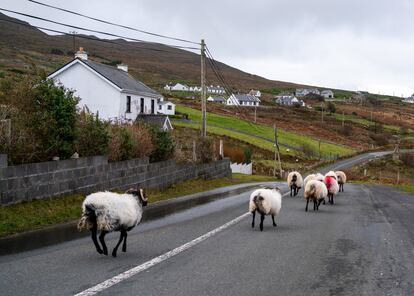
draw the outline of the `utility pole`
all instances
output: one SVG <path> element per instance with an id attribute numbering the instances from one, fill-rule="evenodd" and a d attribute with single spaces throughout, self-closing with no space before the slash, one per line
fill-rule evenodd
<path id="1" fill-rule="evenodd" d="M 276 175 L 277 161 L 279 165 L 279 173 L 281 178 L 283 177 L 282 174 L 282 169 L 281 164 L 279 147 L 278 140 L 277 128 L 275 122 L 273 126 L 274 130 L 275 144 L 274 143 L 275 149 L 275 159 L 274 172 L 274 176 L 276 176 Z"/>
<path id="2" fill-rule="evenodd" d="M 324 105 L 325 104 L 321 103 L 322 118 L 322 125 L 324 121 Z"/>
<path id="3" fill-rule="evenodd" d="M 256 123 L 257 119 L 257 106 L 255 106 L 254 111 L 254 123 Z"/>
<path id="4" fill-rule="evenodd" d="M 342 111 L 342 127 L 344 127 L 344 111 Z"/>
<path id="5" fill-rule="evenodd" d="M 76 53 L 76 50 L 75 37 L 77 33 L 77 31 L 69 31 L 70 34 L 72 34 L 73 40 L 73 52 Z"/>
<path id="6" fill-rule="evenodd" d="M 205 86 L 206 80 L 206 72 L 205 51 L 205 43 L 203 38 L 201 41 L 201 102 L 202 116 L 201 135 L 202 137 L 206 137 L 206 84 Z"/>

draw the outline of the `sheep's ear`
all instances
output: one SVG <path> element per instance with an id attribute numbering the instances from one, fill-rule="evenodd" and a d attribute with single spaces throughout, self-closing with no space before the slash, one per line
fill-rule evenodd
<path id="1" fill-rule="evenodd" d="M 127 190 L 126 193 L 129 194 L 138 195 L 139 193 L 139 191 L 133 188 L 131 188 Z"/>
<path id="2" fill-rule="evenodd" d="M 281 192 L 281 189 L 278 187 L 276 187 L 273 189 L 279 192 Z"/>

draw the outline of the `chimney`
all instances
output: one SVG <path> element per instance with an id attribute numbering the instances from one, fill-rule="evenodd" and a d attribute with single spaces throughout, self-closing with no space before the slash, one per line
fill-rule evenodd
<path id="1" fill-rule="evenodd" d="M 128 65 L 124 64 L 119 64 L 118 63 L 117 68 L 123 71 L 128 72 Z"/>
<path id="2" fill-rule="evenodd" d="M 84 51 L 82 46 L 81 48 L 80 46 L 79 51 L 78 50 L 75 54 L 75 58 L 78 58 L 82 60 L 88 60 L 88 56 L 87 52 Z"/>

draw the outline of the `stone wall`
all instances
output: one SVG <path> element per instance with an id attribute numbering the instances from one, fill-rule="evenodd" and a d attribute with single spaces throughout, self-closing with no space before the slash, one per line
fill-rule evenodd
<path id="1" fill-rule="evenodd" d="M 154 188 L 163 188 L 172 184 L 199 177 L 207 179 L 223 177 L 231 175 L 230 163 L 228 159 L 221 160 L 208 164 L 178 164 L 173 161 L 168 161 L 153 163 L 149 163 L 148 158 L 136 159 L 119 162 L 109 162 L 106 156 L 96 156 L 83 158 L 28 164 L 16 166 L 2 167 L 0 157 L 0 204 L 10 204 L 22 201 L 74 193 L 88 194 L 100 190 L 127 189 L 131 187 Z"/>

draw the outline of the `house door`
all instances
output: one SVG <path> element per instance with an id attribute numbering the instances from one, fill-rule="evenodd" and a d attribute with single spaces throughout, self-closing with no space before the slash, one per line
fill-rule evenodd
<path id="1" fill-rule="evenodd" d="M 155 112 L 155 100 L 151 100 L 151 114 L 154 114 Z"/>

